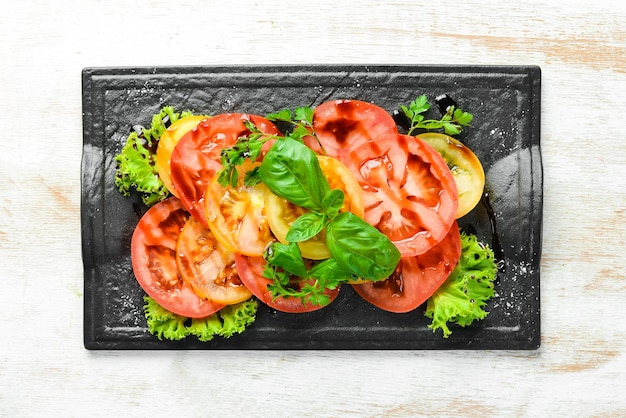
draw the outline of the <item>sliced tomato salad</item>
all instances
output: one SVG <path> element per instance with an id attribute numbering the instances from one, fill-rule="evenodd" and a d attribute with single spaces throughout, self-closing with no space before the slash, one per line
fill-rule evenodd
<path id="1" fill-rule="evenodd" d="M 276 297 L 270 290 L 273 280 L 264 277 L 266 249 L 274 242 L 288 243 L 286 238 L 292 224 L 308 210 L 275 196 L 263 183 L 244 185 L 244 175 L 256 168 L 269 148 L 282 134 L 274 124 L 264 117 L 246 114 L 230 113 L 221 115 L 185 117 L 166 130 L 157 149 L 156 161 L 160 177 L 174 196 L 151 207 L 140 220 L 132 237 L 131 251 L 133 270 L 140 285 L 158 304 L 177 314 L 195 318 L 208 316 L 225 306 L 255 297 L 273 309 L 291 313 L 311 312 L 323 307 L 296 297 Z M 392 276 L 377 282 L 359 278 L 348 281 L 363 299 L 384 310 L 397 313 L 412 311 L 424 303 L 444 282 L 459 260 L 461 248 L 460 234 L 456 219 L 470 211 L 476 203 L 476 194 L 484 185 L 484 173 L 472 152 L 444 136 L 428 135 L 415 137 L 401 134 L 389 112 L 373 104 L 355 100 L 337 100 L 321 104 L 314 111 L 311 135 L 304 138 L 304 143 L 319 154 L 318 161 L 331 189 L 340 189 L 344 196 L 342 211 L 352 212 L 382 232 L 400 250 L 401 258 Z M 219 179 L 222 150 L 235 146 L 241 138 L 251 134 L 249 122 L 268 138 L 257 161 L 246 162 L 239 171 L 240 186 L 224 186 Z M 323 232 L 298 244 L 302 257 L 312 264 L 331 257 Z M 292 288 L 306 287 L 313 279 L 292 278 Z M 332 302 L 339 293 L 339 286 L 323 293 Z"/>

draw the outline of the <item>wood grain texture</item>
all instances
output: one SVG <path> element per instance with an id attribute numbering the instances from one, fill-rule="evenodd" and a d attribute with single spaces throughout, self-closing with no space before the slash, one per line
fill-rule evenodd
<path id="1" fill-rule="evenodd" d="M 464 2 L 364 1 L 357 4 L 323 0 L 292 7 L 276 0 L 240 2 L 93 1 L 56 3 L 39 0 L 3 5 L 0 28 L 0 108 L 5 128 L 0 139 L 0 274 L 0 312 L 4 320 L 0 345 L 0 416 L 98 415 L 147 416 L 271 416 L 338 417 L 481 416 L 486 417 L 587 416 L 618 417 L 626 415 L 626 331 L 622 318 L 626 310 L 626 246 L 624 236 L 626 213 L 626 143 L 623 112 L 626 93 L 626 5 L 602 0 L 579 6 L 563 0 L 550 2 L 536 1 Z M 545 188 L 541 295 L 543 347 L 533 352 L 147 352 L 87 352 L 82 346 L 82 263 L 80 243 L 81 68 L 91 66 L 250 64 L 254 63 L 535 64 L 542 67 L 542 142 Z"/>

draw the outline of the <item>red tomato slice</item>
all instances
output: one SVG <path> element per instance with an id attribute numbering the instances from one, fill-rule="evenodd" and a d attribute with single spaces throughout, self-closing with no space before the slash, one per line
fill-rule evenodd
<path id="1" fill-rule="evenodd" d="M 455 221 L 449 232 L 443 240 L 424 254 L 412 257 L 402 258 L 395 273 L 386 280 L 377 282 L 368 282 L 352 285 L 355 291 L 368 302 L 384 310 L 397 313 L 403 313 L 411 311 L 419 307 L 443 284 L 457 264 L 461 251 L 460 232 Z"/>
<path id="2" fill-rule="evenodd" d="M 387 112 L 373 104 L 345 100 L 325 103 L 314 111 L 314 125 L 318 138 L 329 155 L 339 159 L 354 173 L 363 189 L 365 208 L 364 219 L 384 233 L 399 249 L 403 257 L 423 254 L 444 238 L 455 219 L 458 203 L 456 184 L 453 175 L 441 155 L 426 143 L 409 136 L 398 134 L 394 121 Z"/>
<path id="3" fill-rule="evenodd" d="M 310 304 L 312 303 L 303 304 L 301 299 L 290 297 L 273 299 L 271 292 L 267 289 L 267 285 L 272 283 L 272 281 L 263 277 L 263 271 L 266 263 L 263 257 L 250 257 L 237 254 L 235 256 L 236 266 L 240 279 L 253 294 L 260 300 L 268 306 L 279 311 L 290 313 L 300 313 L 316 311 L 328 305 L 322 306 Z M 338 296 L 339 288 L 333 290 L 329 290 L 325 293 L 330 297 L 331 302 Z"/>
<path id="4" fill-rule="evenodd" d="M 164 308 L 179 315 L 195 318 L 207 317 L 225 306 L 204 300 L 197 295 L 192 288 L 179 277 L 177 268 L 175 251 L 178 237 L 189 216 L 187 212 L 176 197 L 172 197 L 153 206 L 142 216 L 133 234 L 131 244 L 131 255 L 133 270 L 137 280 L 144 291 Z"/>
<path id="5" fill-rule="evenodd" d="M 239 137 L 250 134 L 243 121 L 250 120 L 264 133 L 276 135 L 280 135 L 280 132 L 273 123 L 260 116 L 244 114 L 229 113 L 218 115 L 204 120 L 192 131 L 183 136 L 179 141 L 171 155 L 170 166 L 173 185 L 177 192 L 184 207 L 198 220 L 208 227 L 205 214 L 204 195 L 207 185 L 212 177 L 221 167 L 220 156 L 222 149 L 233 146 Z M 269 142 L 265 145 L 269 148 Z"/>

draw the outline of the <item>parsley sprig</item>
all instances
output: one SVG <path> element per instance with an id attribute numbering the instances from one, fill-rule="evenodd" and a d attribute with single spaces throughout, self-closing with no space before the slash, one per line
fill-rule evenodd
<path id="1" fill-rule="evenodd" d="M 303 304 L 309 303 L 313 305 L 324 306 L 331 302 L 327 291 L 335 289 L 343 283 L 356 279 L 354 275 L 339 266 L 334 258 L 330 258 L 317 263 L 311 267 L 307 267 L 307 262 L 302 256 L 298 246 L 294 241 L 287 244 L 275 242 L 266 249 L 264 256 L 266 263 L 262 276 L 273 281 L 268 287 L 274 299 L 281 297 L 292 297 L 301 299 Z"/>
<path id="2" fill-rule="evenodd" d="M 238 182 L 239 174 L 237 167 L 241 165 L 247 160 L 256 161 L 259 157 L 266 142 L 281 138 L 280 136 L 267 134 L 261 131 L 253 122 L 246 120 L 244 124 L 250 133 L 238 138 L 234 146 L 222 150 L 221 155 L 222 168 L 219 172 L 218 182 L 223 186 L 229 185 L 236 187 Z M 289 125 L 289 129 L 285 135 L 302 142 L 306 136 L 312 136 L 316 138 L 313 129 L 313 109 L 309 107 L 297 107 L 293 110 L 285 109 L 267 115 L 266 119 L 275 122 L 281 122 Z M 244 177 L 244 184 L 250 186 L 257 184 L 261 181 L 258 175 L 258 167 L 246 173 Z"/>
<path id="3" fill-rule="evenodd" d="M 433 119 L 426 119 L 425 113 L 429 110 L 431 106 L 426 95 L 421 95 L 409 104 L 409 106 L 401 105 L 400 109 L 410 121 L 410 126 L 407 134 L 412 135 L 417 131 L 421 129 L 428 130 L 438 130 L 442 129 L 447 135 L 457 135 L 462 131 L 463 127 L 469 126 L 473 118 L 472 114 L 464 111 L 454 106 L 449 106 L 446 111 L 439 120 Z"/>

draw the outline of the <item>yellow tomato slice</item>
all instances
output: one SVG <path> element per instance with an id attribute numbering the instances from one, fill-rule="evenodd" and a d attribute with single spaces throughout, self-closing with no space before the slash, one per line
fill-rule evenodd
<path id="1" fill-rule="evenodd" d="M 268 244 L 275 240 L 268 223 L 265 208 L 265 195 L 269 191 L 262 183 L 252 187 L 243 185 L 234 188 L 230 186 L 222 187 L 218 181 L 218 173 L 210 181 L 205 193 L 205 206 L 208 224 L 213 234 L 225 247 L 234 252 L 249 256 L 262 256 Z M 258 164 L 252 165 L 244 164 L 239 171 L 241 178 L 249 169 Z"/>
<path id="2" fill-rule="evenodd" d="M 363 218 L 364 211 L 363 192 L 357 180 L 349 169 L 337 159 L 326 156 L 317 156 L 320 166 L 330 185 L 331 189 L 339 189 L 343 191 L 345 196 L 344 205 L 341 210 L 352 212 Z M 270 227 L 276 238 L 283 243 L 287 243 L 286 236 L 294 221 L 308 210 L 291 203 L 277 196 L 268 190 L 265 196 L 266 211 Z M 314 260 L 329 259 L 330 253 L 326 245 L 326 234 L 323 230 L 320 234 L 306 241 L 298 243 L 303 257 Z"/>
<path id="3" fill-rule="evenodd" d="M 183 136 L 195 128 L 206 116 L 190 116 L 178 120 L 170 125 L 163 133 L 159 140 L 156 153 L 156 165 L 161 179 L 167 188 L 174 196 L 179 197 L 176 191 L 172 181 L 170 166 L 170 161 L 172 153 L 176 145 Z"/>
<path id="4" fill-rule="evenodd" d="M 470 212 L 479 202 L 483 194 L 485 183 L 485 177 L 483 168 L 481 163 L 475 154 L 467 147 L 456 139 L 447 135 L 438 133 L 425 133 L 415 136 L 419 139 L 427 143 L 437 150 L 442 156 L 446 162 L 452 173 L 458 190 L 458 206 L 456 217 L 458 219 Z"/>
<path id="5" fill-rule="evenodd" d="M 234 253 L 228 250 L 216 240 L 210 230 L 195 218 L 189 217 L 178 238 L 176 249 L 176 260 L 178 271 L 183 281 L 190 285 L 196 294 L 206 300 L 225 305 L 238 303 L 248 299 L 253 295 L 240 280 L 236 270 Z"/>

